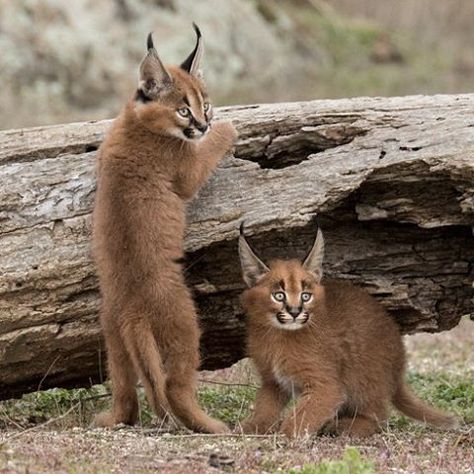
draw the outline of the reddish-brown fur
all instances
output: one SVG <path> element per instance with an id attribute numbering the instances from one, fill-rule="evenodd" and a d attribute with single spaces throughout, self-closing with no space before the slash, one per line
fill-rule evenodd
<path id="1" fill-rule="evenodd" d="M 185 226 L 185 202 L 193 197 L 226 152 L 230 150 L 236 137 L 235 130 L 230 122 L 217 122 L 201 140 L 188 140 L 178 135 L 186 125 L 176 112 L 185 97 L 196 120 L 206 120 L 203 108 L 207 96 L 201 79 L 177 67 L 168 67 L 167 72 L 172 80 L 150 101 L 131 99 L 113 125 L 100 149 L 98 185 L 93 221 L 93 239 L 102 296 L 101 322 L 108 354 L 109 373 L 113 388 L 113 406 L 111 411 L 96 416 L 96 425 L 109 426 L 119 423 L 135 424 L 138 412 L 136 385 L 139 378 L 145 389 L 147 398 L 157 415 L 163 416 L 168 409 L 190 429 L 211 433 L 224 432 L 228 429 L 223 423 L 207 416 L 198 405 L 196 399 L 196 371 L 199 365 L 199 330 L 194 302 L 183 276 L 180 260 L 183 256 L 183 237 Z M 152 86 L 160 85 L 161 77 L 152 78 Z"/>
<path id="2" fill-rule="evenodd" d="M 322 235 L 318 234 L 321 246 L 313 257 L 313 263 L 305 261 L 303 265 L 295 260 L 273 262 L 265 269 L 248 261 L 257 258 L 254 253 L 249 256 L 241 241 L 241 258 L 245 276 L 247 271 L 260 273 L 258 281 L 242 294 L 242 303 L 248 317 L 248 352 L 261 375 L 262 385 L 257 396 L 254 413 L 243 425 L 244 431 L 250 433 L 264 433 L 277 426 L 281 413 L 292 395 L 298 395 L 296 407 L 288 410 L 279 430 L 290 437 L 322 430 L 359 436 L 369 436 L 388 420 L 390 404 L 408 416 L 441 427 L 454 427 L 457 419 L 426 405 L 412 393 L 404 382 L 405 354 L 399 328 L 379 303 L 364 290 L 346 282 L 326 280 L 320 283 L 323 246 Z M 285 305 L 302 307 L 300 318 L 307 315 L 308 319 L 295 330 L 284 330 L 291 318 L 282 317 L 283 324 L 278 324 L 275 314 L 289 314 L 271 296 L 283 288 L 286 295 Z M 312 299 L 306 304 L 300 303 L 302 291 L 312 293 Z"/>

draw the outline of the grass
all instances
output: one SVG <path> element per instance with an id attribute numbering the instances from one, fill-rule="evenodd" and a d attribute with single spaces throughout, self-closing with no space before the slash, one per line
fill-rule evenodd
<path id="1" fill-rule="evenodd" d="M 199 399 L 201 403 L 211 415 L 224 421 L 229 425 L 234 426 L 247 417 L 250 413 L 250 406 L 255 397 L 256 389 L 249 387 L 227 387 L 223 386 L 218 388 L 212 387 L 203 387 L 199 392 Z"/>
<path id="2" fill-rule="evenodd" d="M 96 385 L 89 389 L 84 388 L 69 390 L 59 388 L 27 394 L 18 400 L 10 400 L 0 404 L 0 428 L 26 428 L 60 418 L 58 426 L 63 429 L 75 426 L 87 427 L 91 422 L 93 414 L 103 409 L 110 404 L 110 390 L 108 385 Z M 468 377 L 448 373 L 422 374 L 413 372 L 408 375 L 408 382 L 414 391 L 423 399 L 433 405 L 456 414 L 468 424 L 474 423 L 474 385 Z M 212 387 L 203 383 L 198 394 L 200 403 L 209 414 L 224 421 L 231 426 L 235 426 L 249 415 L 251 406 L 256 394 L 256 388 L 252 385 L 232 386 L 223 384 Z M 139 390 L 140 406 L 140 425 L 146 428 L 153 426 L 153 414 L 145 398 L 143 390 Z M 407 426 L 411 423 L 401 415 L 393 414 L 389 425 L 400 428 Z M 64 415 L 72 411 L 69 418 L 64 420 Z"/>
<path id="3" fill-rule="evenodd" d="M 452 412 L 463 418 L 465 422 L 470 424 L 474 423 L 474 384 L 472 378 L 445 373 L 424 375 L 417 373 L 410 373 L 408 379 L 409 383 L 416 393 L 420 395 L 425 400 L 441 408 Z"/>
<path id="4" fill-rule="evenodd" d="M 473 414 L 474 398 L 473 378 L 474 374 L 472 347 L 474 340 L 471 321 L 463 321 L 462 326 L 448 333 L 437 335 L 420 335 L 407 339 L 410 364 L 408 382 L 415 392 L 429 403 L 456 413 L 464 419 L 465 425 L 456 432 L 442 432 L 413 422 L 395 413 L 385 431 L 366 440 L 324 437 L 313 437 L 292 442 L 280 436 L 252 437 L 238 435 L 218 437 L 197 435 L 173 428 L 169 434 L 159 432 L 141 390 L 141 414 L 139 427 L 110 430 L 89 429 L 89 425 L 94 413 L 110 405 L 109 387 L 105 385 L 73 390 L 56 389 L 28 394 L 18 400 L 11 400 L 0 403 L 0 472 L 48 472 L 89 473 L 126 472 L 140 473 L 157 472 L 215 472 L 216 460 L 221 469 L 248 472 L 323 474 L 359 474 L 384 472 L 404 472 L 471 473 L 474 462 Z M 232 426 L 237 424 L 248 415 L 255 396 L 255 380 L 245 361 L 235 367 L 214 373 L 202 373 L 199 398 L 206 411 Z M 230 460 L 228 464 L 219 464 L 221 458 Z"/>
<path id="5" fill-rule="evenodd" d="M 316 464 L 306 464 L 301 468 L 291 469 L 287 471 L 287 474 L 370 474 L 374 472 L 374 463 L 363 459 L 358 449 L 354 447 L 348 447 L 341 460 L 326 460 Z"/>
<path id="6" fill-rule="evenodd" d="M 306 92 L 309 96 L 331 98 L 361 96 L 387 96 L 423 93 L 449 92 L 452 81 L 453 59 L 441 48 L 429 47 L 418 40 L 419 31 L 390 31 L 378 24 L 369 20 L 357 19 L 342 15 L 332 8 L 317 11 L 308 3 L 306 7 L 300 5 L 296 6 L 291 2 L 284 2 L 279 5 L 298 26 L 299 34 L 310 44 L 317 45 L 325 54 L 326 60 L 315 70 L 308 71 L 309 81 Z M 380 38 L 387 38 L 403 59 L 399 62 L 375 63 L 372 59 L 374 48 Z"/>

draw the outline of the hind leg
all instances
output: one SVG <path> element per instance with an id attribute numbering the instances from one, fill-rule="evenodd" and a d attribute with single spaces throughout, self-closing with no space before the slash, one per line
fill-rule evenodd
<path id="1" fill-rule="evenodd" d="M 341 418 L 334 422 L 329 429 L 330 432 L 335 434 L 352 436 L 357 437 L 367 437 L 379 431 L 379 423 L 375 420 L 371 418 L 360 415 L 357 415 L 351 418 L 347 417 Z"/>
<path id="2" fill-rule="evenodd" d="M 135 386 L 136 386 L 137 379 L 132 362 L 117 334 L 113 339 L 111 338 L 106 339 L 107 352 L 108 356 L 108 370 L 110 379 L 112 383 L 113 400 L 111 410 L 97 414 L 93 422 L 94 425 L 100 427 L 110 427 L 122 423 L 132 425 L 136 423 L 138 415 L 138 400 Z"/>
<path id="3" fill-rule="evenodd" d="M 330 433 L 341 435 L 346 435 L 356 437 L 367 437 L 379 432 L 381 428 L 388 418 L 388 408 L 380 404 L 371 408 L 371 409 L 353 413 L 352 415 L 345 413 L 331 422 L 327 429 Z"/>

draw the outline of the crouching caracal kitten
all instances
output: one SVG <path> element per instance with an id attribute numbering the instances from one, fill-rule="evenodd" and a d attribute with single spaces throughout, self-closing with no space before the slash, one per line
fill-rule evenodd
<path id="1" fill-rule="evenodd" d="M 110 426 L 120 423 L 133 424 L 137 421 L 138 409 L 136 385 L 139 378 L 142 382 L 149 402 L 157 416 L 163 416 L 168 410 L 192 430 L 211 433 L 227 432 L 225 424 L 206 416 L 196 401 L 196 371 L 199 365 L 199 330 L 195 306 L 183 276 L 180 260 L 183 256 L 183 237 L 185 225 L 185 202 L 193 197 L 224 155 L 231 149 L 236 137 L 236 131 L 230 122 L 211 122 L 213 113 L 199 68 L 203 47 L 199 29 L 195 26 L 198 42 L 189 57 L 178 67 L 164 67 L 149 35 L 148 50 L 141 64 L 138 90 L 115 121 L 99 151 L 98 186 L 93 219 L 93 241 L 102 298 L 100 318 L 107 348 L 109 373 L 113 391 L 113 405 L 111 411 L 99 414 L 94 422 L 98 426 Z"/>
<path id="2" fill-rule="evenodd" d="M 275 260 L 268 267 L 254 254 L 240 229 L 239 250 L 244 279 L 249 288 L 242 294 L 242 303 L 248 317 L 248 353 L 255 363 L 263 383 L 258 393 L 253 414 L 243 425 L 244 433 L 264 433 L 275 427 L 282 411 L 293 395 L 298 397 L 294 408 L 289 409 L 281 424 L 280 431 L 291 437 L 322 430 L 338 434 L 345 433 L 356 436 L 367 436 L 373 434 L 387 421 L 391 404 L 407 416 L 443 428 L 456 427 L 457 421 L 455 417 L 441 412 L 427 405 L 414 395 L 404 381 L 405 363 L 405 352 L 399 328 L 379 303 L 364 290 L 342 281 L 321 280 L 324 245 L 322 232 L 318 230 L 314 244 L 303 264 L 295 260 Z"/>

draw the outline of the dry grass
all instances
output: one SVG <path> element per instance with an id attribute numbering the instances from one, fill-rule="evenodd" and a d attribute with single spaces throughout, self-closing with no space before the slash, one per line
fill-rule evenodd
<path id="1" fill-rule="evenodd" d="M 104 472 L 143 473 L 160 471 L 165 473 L 216 472 L 215 468 L 238 472 L 302 472 L 307 474 L 388 472 L 425 473 L 473 473 L 474 459 L 473 403 L 474 347 L 473 323 L 465 319 L 460 326 L 451 332 L 437 335 L 418 335 L 407 339 L 410 362 L 410 381 L 419 394 L 433 403 L 457 412 L 465 418 L 466 424 L 457 432 L 442 432 L 409 422 L 401 417 L 393 416 L 389 428 L 382 433 L 364 441 L 342 438 L 318 437 L 291 442 L 277 435 L 260 437 L 195 435 L 170 427 L 166 432 L 153 426 L 146 406 L 142 411 L 142 426 L 138 428 L 124 428 L 111 431 L 87 428 L 92 412 L 109 401 L 105 387 L 99 387 L 92 390 L 47 392 L 0 404 L 0 425 L 4 427 L 0 435 L 0 473 L 35 472 L 100 473 Z M 255 376 L 246 360 L 232 368 L 217 372 L 202 373 L 200 397 L 207 410 L 233 424 L 245 417 L 255 392 Z M 347 446 L 355 446 L 357 450 L 346 452 Z"/>

